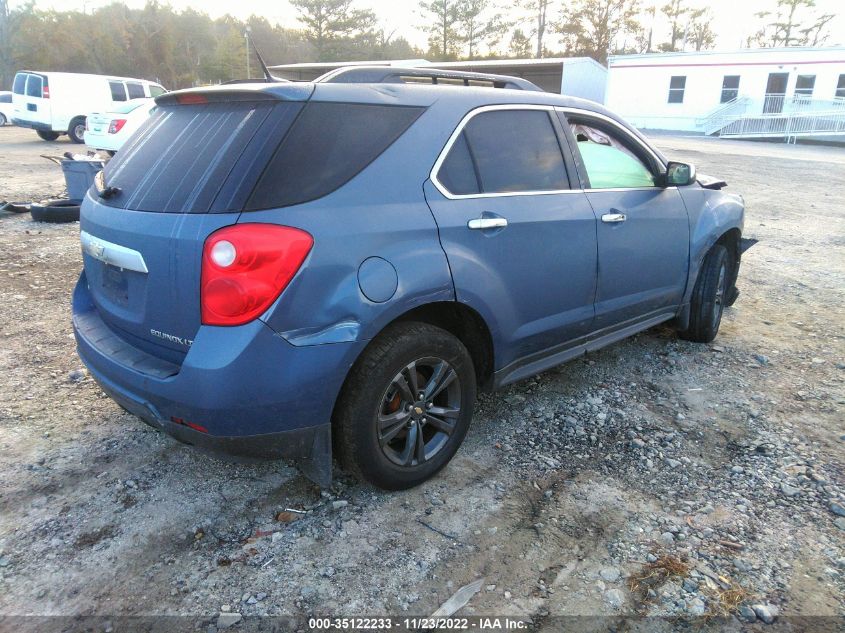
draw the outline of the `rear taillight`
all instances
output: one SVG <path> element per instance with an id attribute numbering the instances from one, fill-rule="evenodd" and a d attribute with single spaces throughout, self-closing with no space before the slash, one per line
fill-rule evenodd
<path id="1" fill-rule="evenodd" d="M 203 251 L 201 282 L 201 322 L 206 325 L 235 326 L 252 321 L 266 311 L 282 292 L 299 269 L 314 244 L 310 234 L 299 229 L 268 224 L 249 223 L 226 227 L 217 231 L 207 238 Z"/>
<path id="2" fill-rule="evenodd" d="M 50 92 L 49 87 L 50 86 L 46 85 L 42 87 L 42 98 L 49 99 L 50 97 Z"/>
<path id="3" fill-rule="evenodd" d="M 121 130 L 125 124 L 127 120 L 125 119 L 112 119 L 109 126 L 108 131 L 109 134 L 115 134 Z"/>

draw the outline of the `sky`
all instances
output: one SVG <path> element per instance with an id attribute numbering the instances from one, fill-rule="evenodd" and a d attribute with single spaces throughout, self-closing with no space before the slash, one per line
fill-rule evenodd
<path id="1" fill-rule="evenodd" d="M 715 16 L 711 27 L 718 34 L 716 48 L 727 50 L 741 48 L 749 34 L 757 29 L 758 21 L 754 14 L 763 10 L 772 9 L 776 4 L 776 0 L 688 0 L 687 4 L 695 8 L 709 6 Z M 245 0 L 241 2 L 226 0 L 163 0 L 163 4 L 168 3 L 176 9 L 191 7 L 215 17 L 219 17 L 228 13 L 242 19 L 253 13 L 290 28 L 299 28 L 296 12 L 286 0 Z M 370 8 L 375 12 L 386 32 L 405 37 L 410 43 L 423 49 L 427 48 L 427 36 L 418 28 L 424 21 L 419 12 L 417 0 L 354 0 L 354 5 L 361 8 Z M 845 3 L 841 0 L 815 0 L 818 12 L 831 13 L 838 15 L 828 26 L 831 36 L 829 43 L 845 44 Z M 36 7 L 60 10 L 91 10 L 99 6 L 109 4 L 112 0 L 36 0 Z M 655 27 L 655 43 L 668 38 L 668 27 L 659 23 Z M 643 0 L 642 6 L 657 6 L 658 13 L 667 0 Z M 565 4 L 565 0 L 557 0 L 552 3 L 552 13 L 557 14 Z M 145 5 L 145 0 L 125 0 L 125 4 L 134 7 Z M 514 1 L 499 3 L 505 6 L 514 6 Z M 11 6 L 24 3 L 12 1 Z M 550 42 L 552 49 L 557 42 Z"/>

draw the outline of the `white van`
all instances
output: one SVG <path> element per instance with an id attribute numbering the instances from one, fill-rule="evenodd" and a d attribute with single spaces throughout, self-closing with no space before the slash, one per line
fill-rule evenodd
<path id="1" fill-rule="evenodd" d="M 13 124 L 34 129 L 42 139 L 52 141 L 65 132 L 74 143 L 83 143 L 87 113 L 112 111 L 124 102 L 136 99 L 155 97 L 167 91 L 159 84 L 145 80 L 88 74 L 28 71 L 19 71 L 15 77 L 13 87 Z"/>

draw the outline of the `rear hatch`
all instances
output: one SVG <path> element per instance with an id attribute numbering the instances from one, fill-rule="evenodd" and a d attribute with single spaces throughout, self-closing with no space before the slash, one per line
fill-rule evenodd
<path id="1" fill-rule="evenodd" d="M 249 91 L 240 90 L 174 93 L 159 97 L 158 108 L 105 168 L 102 181 L 93 187 L 84 200 L 81 217 L 84 269 L 93 303 L 107 327 L 133 345 L 170 362 L 181 363 L 200 325 L 200 286 L 202 250 L 206 238 L 217 229 L 235 223 L 263 168 L 311 92 L 303 87 Z"/>
<path id="2" fill-rule="evenodd" d="M 16 74 L 13 84 L 13 96 L 14 118 L 22 122 L 34 124 L 40 128 L 46 128 L 52 125 L 49 78 L 42 74 L 23 71 Z"/>

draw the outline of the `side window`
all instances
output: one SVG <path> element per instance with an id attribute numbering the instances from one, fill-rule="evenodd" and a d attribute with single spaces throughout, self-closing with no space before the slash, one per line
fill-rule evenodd
<path id="1" fill-rule="evenodd" d="M 135 82 L 127 82 L 126 85 L 128 92 L 128 96 L 129 100 L 137 99 L 141 98 L 145 98 L 144 88 L 143 88 L 142 84 Z"/>
<path id="2" fill-rule="evenodd" d="M 655 187 L 655 177 L 645 162 L 637 156 L 633 149 L 616 134 L 588 124 L 575 122 L 570 124 L 574 136 L 592 189 L 617 188 Z"/>
<path id="3" fill-rule="evenodd" d="M 154 98 L 163 94 L 167 91 L 161 86 L 156 84 L 150 84 L 149 88 L 150 96 Z"/>
<path id="4" fill-rule="evenodd" d="M 27 80 L 26 89 L 26 95 L 30 97 L 42 97 L 42 78 L 37 75 L 29 75 Z"/>
<path id="5" fill-rule="evenodd" d="M 668 99 L 668 103 L 683 103 L 686 79 L 686 76 L 671 76 Z"/>
<path id="6" fill-rule="evenodd" d="M 737 98 L 740 79 L 740 76 L 724 76 L 723 80 L 720 103 L 725 103 Z"/>
<path id="7" fill-rule="evenodd" d="M 424 108 L 419 107 L 321 102 L 309 102 L 276 150 L 247 202 L 246 211 L 295 205 L 320 198 L 336 190 L 358 174 L 395 142 L 422 113 Z"/>
<path id="8" fill-rule="evenodd" d="M 468 195 L 480 193 L 478 178 L 465 135 L 463 131 L 452 146 L 438 173 L 438 179 L 447 190 L 456 195 Z"/>
<path id="9" fill-rule="evenodd" d="M 109 81 L 109 86 L 110 88 L 112 101 L 127 101 L 124 85 L 122 82 L 113 81 Z"/>
<path id="10" fill-rule="evenodd" d="M 13 90 L 14 94 L 24 95 L 26 86 L 27 74 L 23 73 L 18 73 L 15 77 L 13 86 Z"/>
<path id="11" fill-rule="evenodd" d="M 845 74 L 840 74 L 838 78 L 837 89 L 836 87 L 835 98 L 845 98 Z"/>
<path id="12" fill-rule="evenodd" d="M 466 125 L 444 161 L 438 173 L 438 180 L 453 194 L 531 192 L 564 190 L 570 188 L 560 146 L 548 112 L 544 110 L 513 110 L 484 112 L 473 117 Z"/>

